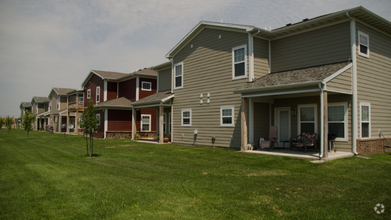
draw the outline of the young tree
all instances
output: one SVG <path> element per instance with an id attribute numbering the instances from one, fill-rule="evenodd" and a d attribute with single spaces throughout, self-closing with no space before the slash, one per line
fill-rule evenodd
<path id="1" fill-rule="evenodd" d="M 12 133 L 11 132 L 11 130 L 13 122 L 13 117 L 7 116 L 5 119 L 5 124 L 8 130 L 8 134 Z"/>
<path id="2" fill-rule="evenodd" d="M 0 117 L 0 129 L 2 129 L 3 125 L 5 122 L 5 121 L 3 117 Z"/>
<path id="3" fill-rule="evenodd" d="M 22 119 L 22 126 L 25 131 L 27 131 L 27 138 L 29 138 L 29 131 L 33 129 L 32 123 L 34 123 L 36 119 L 36 116 L 32 113 L 27 110 L 26 111 Z"/>
<path id="4" fill-rule="evenodd" d="M 98 129 L 98 125 L 97 125 L 99 121 L 96 115 L 96 109 L 93 105 L 93 102 L 91 98 L 88 103 L 88 105 L 84 112 L 82 116 L 82 119 L 80 125 L 82 129 L 83 127 L 85 135 L 86 134 L 89 134 L 90 143 L 88 147 L 88 138 L 86 138 L 87 155 L 89 153 L 91 158 L 93 154 L 93 132 L 97 130 Z M 88 148 L 90 148 L 90 152 L 87 151 L 89 150 Z"/>

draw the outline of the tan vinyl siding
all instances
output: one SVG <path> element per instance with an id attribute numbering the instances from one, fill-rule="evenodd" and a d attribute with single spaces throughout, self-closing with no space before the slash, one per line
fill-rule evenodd
<path id="1" fill-rule="evenodd" d="M 183 61 L 183 88 L 174 90 L 175 95 L 173 113 L 173 128 L 174 134 L 173 141 L 177 143 L 193 144 L 194 140 L 194 130 L 199 130 L 195 144 L 212 146 L 211 139 L 215 135 L 216 139 L 215 146 L 240 148 L 241 133 L 240 132 L 240 106 L 241 100 L 239 94 L 234 94 L 232 91 L 236 86 L 248 81 L 248 79 L 232 80 L 232 48 L 243 45 L 248 45 L 248 35 L 244 33 L 232 32 L 222 30 L 204 29 L 177 54 L 173 58 L 175 64 Z M 220 127 L 220 108 L 226 106 L 234 106 L 234 127 Z M 181 126 L 181 109 L 192 109 L 191 127 Z M 207 104 L 207 93 L 210 93 L 210 104 Z M 203 94 L 203 105 L 200 104 L 200 94 Z"/>
<path id="2" fill-rule="evenodd" d="M 275 72 L 313 66 L 346 61 L 350 59 L 350 35 L 349 22 L 345 22 L 339 24 L 292 36 L 272 41 L 271 44 L 271 56 L 272 72 Z"/>
<path id="3" fill-rule="evenodd" d="M 171 90 L 171 68 L 167 69 L 159 71 L 159 87 L 159 91 L 164 91 Z"/>
<path id="4" fill-rule="evenodd" d="M 378 32 L 358 22 L 356 24 L 356 37 L 357 35 L 357 30 L 363 32 L 369 35 L 369 41 L 370 57 L 368 58 L 361 56 L 357 54 L 357 69 L 358 91 L 358 107 L 361 102 L 366 102 L 371 104 L 371 138 L 377 138 L 380 130 L 382 130 L 384 136 L 391 137 L 391 92 L 390 88 L 391 82 L 391 37 Z M 361 134 L 360 127 L 360 108 L 358 114 L 358 137 L 360 138 Z"/>
<path id="5" fill-rule="evenodd" d="M 254 38 L 254 78 L 259 78 L 269 73 L 269 65 L 268 56 L 269 52 L 268 45 L 268 41 L 262 39 Z"/>
<path id="6" fill-rule="evenodd" d="M 327 84 L 327 90 L 329 90 L 347 92 L 351 93 L 352 91 L 352 80 L 351 69 L 349 69 L 345 71 L 338 76 L 333 79 L 329 82 Z"/>

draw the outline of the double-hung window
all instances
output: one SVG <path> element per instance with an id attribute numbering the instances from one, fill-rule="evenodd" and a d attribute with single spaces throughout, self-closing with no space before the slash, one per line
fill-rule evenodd
<path id="1" fill-rule="evenodd" d="M 221 107 L 220 110 L 220 126 L 232 126 L 234 125 L 234 121 L 233 117 L 234 113 L 234 107 Z"/>
<path id="2" fill-rule="evenodd" d="M 361 121 L 360 125 L 361 129 L 361 138 L 370 138 L 371 136 L 371 127 L 370 123 L 371 119 L 370 114 L 370 103 L 360 103 L 360 109 Z"/>
<path id="3" fill-rule="evenodd" d="M 88 89 L 87 92 L 87 99 L 90 99 L 91 97 L 91 89 Z"/>
<path id="4" fill-rule="evenodd" d="M 232 64 L 233 72 L 232 79 L 236 79 L 245 78 L 246 76 L 247 68 L 246 49 L 246 45 L 243 45 L 238 47 L 232 48 Z"/>
<path id="5" fill-rule="evenodd" d="M 146 132 L 152 131 L 151 130 L 151 115 L 143 114 L 141 116 L 141 131 Z"/>
<path id="6" fill-rule="evenodd" d="M 96 87 L 96 103 L 99 103 L 100 101 L 100 87 Z"/>
<path id="7" fill-rule="evenodd" d="M 97 121 L 96 125 L 99 126 L 100 126 L 100 118 L 101 120 L 100 114 L 96 114 Z"/>
<path id="8" fill-rule="evenodd" d="M 311 104 L 307 105 L 299 105 L 299 110 L 298 125 L 298 129 L 299 133 L 316 133 L 317 120 L 316 113 L 316 104 Z"/>
<path id="9" fill-rule="evenodd" d="M 148 82 L 142 81 L 142 90 L 149 91 L 151 91 L 152 87 L 152 83 L 150 82 Z"/>
<path id="10" fill-rule="evenodd" d="M 359 47 L 358 49 L 359 55 L 369 58 L 369 36 L 366 34 L 362 32 L 358 31 L 358 42 Z"/>
<path id="11" fill-rule="evenodd" d="M 348 126 L 347 105 L 347 103 L 330 103 L 328 106 L 328 133 L 329 135 L 333 135 L 336 137 L 336 141 L 347 141 L 348 131 L 347 132 Z"/>
<path id="12" fill-rule="evenodd" d="M 52 101 L 50 101 L 49 104 L 49 111 L 51 111 L 52 105 Z"/>
<path id="13" fill-rule="evenodd" d="M 174 66 L 174 77 L 175 75 L 174 80 L 175 80 L 174 84 L 174 88 L 176 89 L 179 88 L 183 88 L 183 63 L 179 63 Z"/>
<path id="14" fill-rule="evenodd" d="M 181 118 L 181 125 L 184 126 L 191 126 L 191 109 L 184 109 L 183 111 L 182 109 Z"/>
<path id="15" fill-rule="evenodd" d="M 59 96 L 57 99 L 57 110 L 60 110 L 61 99 Z"/>

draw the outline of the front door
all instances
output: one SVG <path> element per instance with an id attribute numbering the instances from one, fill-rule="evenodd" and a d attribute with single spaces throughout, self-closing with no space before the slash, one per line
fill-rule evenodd
<path id="1" fill-rule="evenodd" d="M 276 123 L 275 123 L 278 128 L 278 136 L 279 146 L 284 146 L 283 140 L 284 141 L 288 141 L 290 137 L 290 108 L 276 108 Z"/>

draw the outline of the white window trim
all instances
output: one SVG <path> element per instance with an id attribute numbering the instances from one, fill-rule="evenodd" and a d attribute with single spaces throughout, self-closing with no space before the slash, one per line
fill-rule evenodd
<path id="1" fill-rule="evenodd" d="M 362 56 L 369 58 L 370 51 L 369 42 L 369 35 L 360 31 L 358 31 L 358 53 L 361 57 Z M 360 35 L 361 35 L 367 38 L 367 44 L 362 44 L 360 40 Z M 367 54 L 361 52 L 360 49 L 360 45 L 363 45 L 367 47 Z"/>
<path id="2" fill-rule="evenodd" d="M 344 131 L 345 137 L 341 138 L 336 138 L 335 141 L 348 141 L 348 118 L 347 103 L 343 102 L 338 102 L 340 103 L 329 103 L 328 106 L 343 106 L 344 108 L 344 122 L 343 120 L 344 127 Z M 339 121 L 328 121 L 328 123 L 339 123 Z"/>
<path id="3" fill-rule="evenodd" d="M 243 78 L 247 78 L 247 44 L 243 45 L 232 48 L 232 80 L 243 79 Z M 244 61 L 245 65 L 245 74 L 242 76 L 235 77 L 235 52 L 233 51 L 244 48 L 244 53 L 245 57 Z"/>
<path id="4" fill-rule="evenodd" d="M 140 130 L 143 132 L 149 132 L 151 131 L 151 127 L 152 121 L 151 114 L 141 114 L 141 126 Z M 149 127 L 148 130 L 143 130 L 143 124 L 144 126 L 142 118 L 146 116 L 149 117 L 149 125 L 148 123 Z"/>
<path id="5" fill-rule="evenodd" d="M 193 126 L 191 125 L 192 123 L 192 110 L 190 109 L 182 109 L 181 112 L 181 126 Z M 189 115 L 190 123 L 188 124 L 183 124 L 183 118 L 184 120 L 183 113 L 184 112 L 188 112 L 186 111 L 190 112 L 190 117 Z"/>
<path id="6" fill-rule="evenodd" d="M 152 91 L 152 83 L 151 82 L 143 81 L 142 82 L 141 90 L 146 91 Z M 149 89 L 144 89 L 144 84 L 149 84 Z"/>
<path id="7" fill-rule="evenodd" d="M 90 99 L 91 97 L 91 89 L 88 89 L 87 92 L 87 99 Z"/>
<path id="8" fill-rule="evenodd" d="M 234 106 L 223 106 L 225 107 L 220 107 L 220 126 L 223 127 L 233 127 L 234 125 Z M 222 113 L 224 109 L 230 109 L 232 110 L 232 114 L 231 119 L 232 117 L 232 123 L 230 124 L 223 124 L 223 117 Z"/>
<path id="9" fill-rule="evenodd" d="M 100 97 L 101 99 L 100 94 L 100 87 L 98 87 L 100 86 L 96 87 L 96 99 L 95 97 L 96 103 L 98 103 L 100 102 Z M 98 98 L 99 95 L 99 100 Z"/>
<path id="10" fill-rule="evenodd" d="M 298 134 L 301 134 L 301 128 L 300 124 L 301 126 L 300 115 L 300 109 L 303 107 L 314 107 L 314 121 L 315 119 L 314 124 L 314 131 L 317 135 L 318 134 L 317 136 L 319 136 L 318 132 L 317 130 L 318 126 L 317 117 L 317 104 L 304 104 L 302 105 L 298 105 L 297 118 L 298 122 L 297 123 L 298 129 L 297 127 Z"/>
<path id="11" fill-rule="evenodd" d="M 183 73 L 184 67 L 183 62 L 179 62 L 181 63 L 178 63 L 174 65 L 173 77 L 174 83 L 173 81 L 174 87 L 174 89 L 179 89 L 183 88 L 184 76 L 184 71 Z M 177 87 L 176 84 L 176 67 L 178 66 L 181 65 L 181 74 L 182 72 L 181 79 L 181 86 Z"/>
<path id="12" fill-rule="evenodd" d="M 100 114 L 96 114 L 96 116 L 98 119 L 97 124 L 95 125 L 100 126 L 101 119 Z"/>
<path id="13" fill-rule="evenodd" d="M 363 139 L 367 139 L 371 138 L 371 107 L 370 103 L 360 102 L 360 118 L 359 116 L 360 120 L 360 137 Z M 362 106 L 368 106 L 369 112 L 369 121 L 363 121 L 362 118 Z M 362 123 L 368 123 L 368 137 L 362 137 Z"/>

